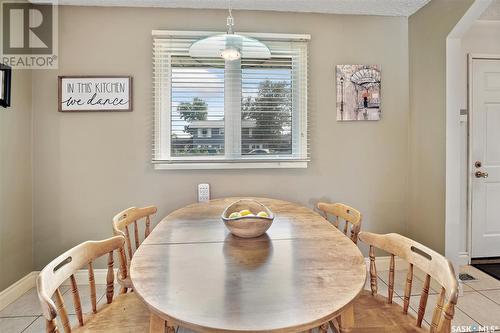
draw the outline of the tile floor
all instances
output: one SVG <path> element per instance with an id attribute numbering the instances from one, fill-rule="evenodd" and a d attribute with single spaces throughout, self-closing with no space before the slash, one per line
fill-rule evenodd
<path id="1" fill-rule="evenodd" d="M 5 308 L 0 313 L 0 333 L 45 333 L 45 321 L 42 315 L 40 306 L 35 288 L 33 288 Z M 77 320 L 73 306 L 72 295 L 69 286 L 61 286 L 61 290 L 70 321 L 73 325 L 77 325 Z M 78 285 L 81 300 L 82 310 L 86 313 L 91 311 L 90 289 L 88 285 Z M 106 289 L 106 285 L 96 285 L 96 294 L 98 306 L 106 301 L 105 295 Z M 117 294 L 119 290 L 119 286 L 115 284 L 115 293 Z"/>
<path id="2" fill-rule="evenodd" d="M 497 331 L 500 331 L 500 282 L 475 268 L 468 266 L 461 271 L 471 274 L 479 280 L 464 283 L 464 293 L 459 299 L 453 323 L 456 326 L 477 327 L 478 329 L 471 332 L 478 331 L 480 326 L 498 326 Z M 0 333 L 44 333 L 45 322 L 42 316 L 35 289 L 32 289 L 0 312 Z M 403 304 L 402 298 L 404 291 L 405 272 L 397 270 L 395 278 L 395 302 Z M 418 307 L 420 292 L 423 282 L 416 277 L 412 288 L 411 311 L 414 315 Z M 437 299 L 437 289 L 435 285 L 431 283 L 431 287 L 425 319 L 428 326 L 432 312 L 431 307 L 433 307 Z M 82 302 L 84 312 L 90 312 L 90 302 L 88 290 L 88 286 L 79 286 Z M 68 308 L 72 322 L 76 324 L 76 315 L 70 310 L 72 306 L 71 293 L 68 287 L 63 287 L 63 296 Z M 379 275 L 379 294 L 387 295 L 388 272 L 381 271 Z M 98 284 L 97 291 L 99 303 L 105 302 L 105 286 Z M 180 328 L 179 333 L 188 331 Z M 369 281 L 365 287 L 369 289 Z"/>

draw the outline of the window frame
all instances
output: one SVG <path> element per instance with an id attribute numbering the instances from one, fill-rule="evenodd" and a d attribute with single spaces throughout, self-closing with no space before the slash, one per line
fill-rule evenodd
<path id="1" fill-rule="evenodd" d="M 300 43 L 300 50 L 301 54 L 299 68 L 306 73 L 292 71 L 292 82 L 300 82 L 300 87 L 293 89 L 298 89 L 298 93 L 292 93 L 293 103 L 297 104 L 298 112 L 292 111 L 292 154 L 279 157 L 277 155 L 267 156 L 260 155 L 256 158 L 255 156 L 241 155 L 237 158 L 231 159 L 224 155 L 206 156 L 171 156 L 171 117 L 172 113 L 171 104 L 172 95 L 171 72 L 165 68 L 171 68 L 172 64 L 170 55 L 159 60 L 153 49 L 154 129 L 153 158 L 152 162 L 156 170 L 171 169 L 232 169 L 275 168 L 307 168 L 309 160 L 308 143 L 309 137 L 307 128 L 308 116 L 307 104 L 308 92 L 307 63 L 308 63 L 307 43 Z M 238 34 L 262 40 L 270 43 L 274 41 L 283 42 L 308 42 L 311 37 L 306 34 L 241 33 L 240 33 Z M 152 30 L 154 46 L 156 39 L 167 38 L 171 39 L 194 38 L 201 38 L 212 35 L 224 33 L 224 32 L 190 31 L 174 31 Z M 231 139 L 231 132 L 225 127 L 223 131 L 226 141 Z M 237 141 L 241 145 L 241 135 Z M 235 132 L 242 133 L 241 128 Z M 169 116 L 164 116 L 166 111 Z"/>

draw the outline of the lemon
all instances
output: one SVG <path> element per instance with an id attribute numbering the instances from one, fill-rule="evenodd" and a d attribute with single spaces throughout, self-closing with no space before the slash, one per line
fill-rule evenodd
<path id="1" fill-rule="evenodd" d="M 232 219 L 241 217 L 241 214 L 238 212 L 234 212 L 230 214 L 229 218 Z"/>
<path id="2" fill-rule="evenodd" d="M 262 217 L 268 217 L 268 214 L 266 212 L 262 211 L 258 213 L 257 216 Z"/>
<path id="3" fill-rule="evenodd" d="M 251 215 L 252 213 L 252 212 L 248 210 L 242 210 L 238 213 L 242 216 L 244 216 Z"/>

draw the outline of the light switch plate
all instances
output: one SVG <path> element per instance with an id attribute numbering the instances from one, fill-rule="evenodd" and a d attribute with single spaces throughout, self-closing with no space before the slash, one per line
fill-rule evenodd
<path id="1" fill-rule="evenodd" d="M 208 202 L 210 199 L 210 185 L 207 183 L 201 183 L 203 184 L 198 184 L 198 202 Z"/>

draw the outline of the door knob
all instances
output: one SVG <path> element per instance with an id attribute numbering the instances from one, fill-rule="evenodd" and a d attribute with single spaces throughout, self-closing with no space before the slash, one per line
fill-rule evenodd
<path id="1" fill-rule="evenodd" d="M 488 178 L 488 173 L 486 172 L 476 171 L 475 173 L 475 177 L 478 178 Z"/>

